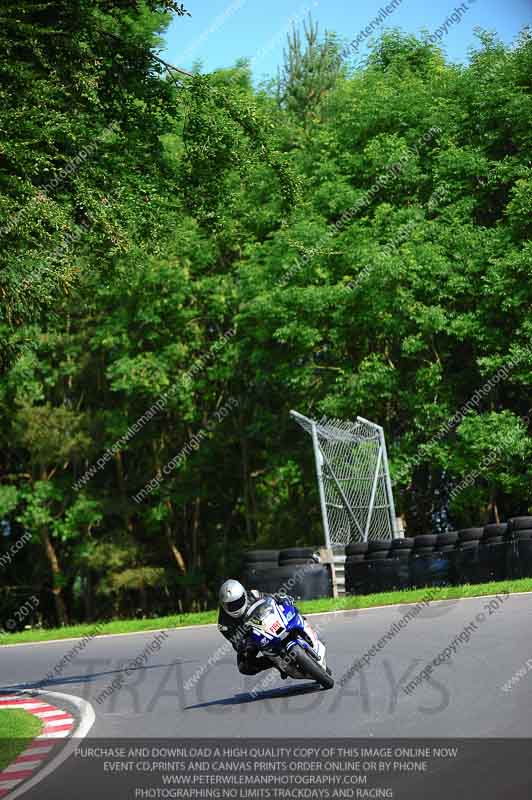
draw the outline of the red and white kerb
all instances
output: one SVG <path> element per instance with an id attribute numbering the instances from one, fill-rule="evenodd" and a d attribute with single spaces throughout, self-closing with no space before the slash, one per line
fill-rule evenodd
<path id="1" fill-rule="evenodd" d="M 68 737 L 76 722 L 70 714 L 56 707 L 35 698 L 23 698 L 17 697 L 0 697 L 0 709 L 20 709 L 32 714 L 41 720 L 43 724 L 43 729 L 41 733 L 17 758 L 13 763 L 0 772 L 0 798 L 6 797 L 18 784 L 30 777 L 41 767 L 55 744 L 54 740 Z"/>

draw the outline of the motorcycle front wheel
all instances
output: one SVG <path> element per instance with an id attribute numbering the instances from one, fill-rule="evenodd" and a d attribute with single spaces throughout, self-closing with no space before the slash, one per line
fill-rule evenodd
<path id="1" fill-rule="evenodd" d="M 298 666 L 302 673 L 316 681 L 325 689 L 331 689 L 334 685 L 334 680 L 329 672 L 325 670 L 299 645 L 294 645 L 290 651 L 290 657 Z"/>

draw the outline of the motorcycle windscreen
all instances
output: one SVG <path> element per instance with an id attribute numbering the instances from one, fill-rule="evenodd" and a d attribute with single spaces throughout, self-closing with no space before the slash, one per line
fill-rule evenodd
<path id="1" fill-rule="evenodd" d="M 246 622 L 257 628 L 258 628 L 271 635 L 277 635 L 284 630 L 275 601 L 271 598 L 266 598 L 256 606 L 252 608 Z"/>
<path id="2" fill-rule="evenodd" d="M 251 608 L 246 621 L 261 626 L 265 618 L 272 614 L 276 614 L 276 608 L 273 599 L 269 598 L 266 598 Z"/>

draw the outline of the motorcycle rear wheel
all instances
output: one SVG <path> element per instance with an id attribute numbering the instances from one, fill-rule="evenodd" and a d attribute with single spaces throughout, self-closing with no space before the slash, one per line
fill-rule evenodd
<path id="1" fill-rule="evenodd" d="M 297 664 L 302 673 L 316 681 L 325 689 L 331 689 L 334 685 L 334 680 L 328 671 L 324 670 L 300 645 L 294 645 L 290 652 L 290 658 L 294 660 Z"/>

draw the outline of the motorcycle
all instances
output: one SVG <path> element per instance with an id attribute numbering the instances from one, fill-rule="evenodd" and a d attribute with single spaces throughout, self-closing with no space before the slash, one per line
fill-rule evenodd
<path id="1" fill-rule="evenodd" d="M 278 602 L 272 597 L 267 597 L 254 602 L 248 610 L 243 625 L 249 632 L 250 639 L 258 648 L 280 671 L 295 679 L 313 679 L 326 689 L 331 689 L 334 685 L 332 674 L 326 663 L 326 648 L 308 622 L 287 598 Z"/>

